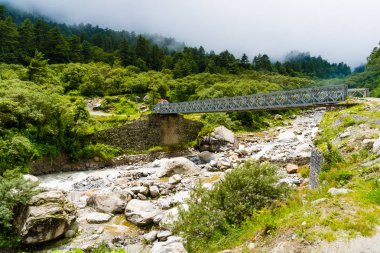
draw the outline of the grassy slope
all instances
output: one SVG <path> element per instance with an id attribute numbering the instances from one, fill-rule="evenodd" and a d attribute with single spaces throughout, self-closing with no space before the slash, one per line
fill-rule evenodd
<path id="1" fill-rule="evenodd" d="M 380 187 L 378 183 L 380 170 L 380 160 L 371 165 L 363 164 L 376 158 L 370 150 L 361 144 L 364 138 L 379 137 L 374 134 L 367 136 L 368 128 L 375 133 L 380 126 L 377 121 L 380 117 L 380 107 L 373 103 L 364 103 L 357 106 L 341 110 L 331 111 L 326 113 L 320 126 L 321 130 L 315 141 L 317 146 L 322 150 L 326 150 L 327 142 L 333 142 L 337 154 L 341 153 L 343 160 L 333 165 L 327 165 L 321 175 L 322 187 L 314 192 L 304 188 L 295 192 L 286 203 L 280 203 L 274 210 L 262 210 L 246 221 L 244 225 L 231 231 L 228 236 L 215 235 L 212 241 L 204 245 L 198 245 L 201 252 L 216 252 L 223 249 L 237 247 L 235 251 L 248 250 L 246 245 L 250 242 L 255 242 L 258 252 L 269 251 L 281 242 L 287 242 L 289 249 L 304 249 L 321 241 L 333 241 L 339 238 L 352 238 L 359 235 L 370 236 L 376 232 L 375 227 L 379 224 L 380 212 Z M 346 195 L 332 196 L 326 192 L 332 187 L 343 187 L 354 191 Z M 347 127 L 351 127 L 352 136 L 341 140 L 339 136 Z M 317 204 L 311 202 L 322 198 L 327 198 Z M 362 126 L 363 122 L 368 126 Z"/>

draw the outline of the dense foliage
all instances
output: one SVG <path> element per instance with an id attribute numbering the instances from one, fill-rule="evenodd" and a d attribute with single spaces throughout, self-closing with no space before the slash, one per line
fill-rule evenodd
<path id="1" fill-rule="evenodd" d="M 19 244 L 19 239 L 14 230 L 13 227 L 14 210 L 21 205 L 26 204 L 30 197 L 35 193 L 33 189 L 33 184 L 23 179 L 21 174 L 17 171 L 8 171 L 2 175 L 4 176 L 0 176 L 0 241 L 0 249 L 8 248 L 12 248 Z"/>
<path id="2" fill-rule="evenodd" d="M 235 74 L 242 73 L 249 70 L 277 72 L 283 75 L 298 76 L 308 76 L 320 78 L 328 78 L 345 76 L 350 74 L 350 69 L 345 63 L 331 64 L 320 57 L 311 57 L 307 54 L 294 54 L 283 63 L 277 62 L 273 64 L 267 55 L 256 55 L 251 62 L 245 53 L 241 58 L 237 58 L 226 50 L 218 54 L 212 52 L 206 52 L 202 46 L 198 48 L 186 47 L 172 39 L 149 35 L 137 35 L 133 32 L 122 31 L 118 32 L 110 29 L 102 29 L 97 26 L 83 25 L 68 26 L 36 18 L 11 8 L 7 16 L 5 11 L 0 17 L 0 62 L 29 64 L 30 58 L 34 56 L 35 49 L 42 52 L 52 64 L 75 62 L 85 63 L 92 62 L 104 62 L 110 64 L 116 63 L 125 66 L 135 66 L 142 71 L 153 70 L 160 71 L 164 69 L 172 70 L 175 78 L 179 78 L 194 74 L 206 72 L 210 73 Z"/>
<path id="3" fill-rule="evenodd" d="M 369 57 L 367 58 L 368 62 L 365 66 L 364 72 L 358 70 L 358 73 L 355 73 L 347 79 L 347 82 L 350 86 L 359 88 L 364 87 L 369 88 L 371 92 L 371 96 L 380 97 L 380 47 L 375 47 Z"/>
<path id="4" fill-rule="evenodd" d="M 254 213 L 266 207 L 269 208 L 275 200 L 280 198 L 288 191 L 286 186 L 277 184 L 276 168 L 269 164 L 258 164 L 252 161 L 247 161 L 243 165 L 227 174 L 223 180 L 215 184 L 212 190 L 205 189 L 200 186 L 195 189 L 188 201 L 189 207 L 188 211 L 184 210 L 180 210 L 180 218 L 176 225 L 176 231 L 181 233 L 187 241 L 187 249 L 193 252 L 201 252 L 202 249 L 197 247 L 206 244 L 213 236 L 226 234 L 233 226 L 241 224 L 245 219 L 251 217 Z"/>

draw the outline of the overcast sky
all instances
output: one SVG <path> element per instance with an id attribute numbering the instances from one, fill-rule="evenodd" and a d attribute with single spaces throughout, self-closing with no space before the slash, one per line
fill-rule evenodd
<path id="1" fill-rule="evenodd" d="M 280 59 L 293 50 L 309 52 L 313 55 L 319 55 L 333 62 L 339 62 L 343 61 L 354 67 L 365 62 L 366 58 L 372 50 L 380 42 L 380 0 L 374 0 L 0 0 L 0 2 L 9 2 L 25 9 L 37 11 L 49 16 L 56 20 L 72 24 L 79 23 L 89 23 L 118 30 L 123 29 L 140 33 L 156 33 L 169 37 L 173 37 L 189 46 L 198 46 L 202 45 L 208 50 L 214 50 L 218 52 L 227 49 L 239 57 L 245 52 L 251 58 L 259 53 L 267 53 L 271 58 Z"/>

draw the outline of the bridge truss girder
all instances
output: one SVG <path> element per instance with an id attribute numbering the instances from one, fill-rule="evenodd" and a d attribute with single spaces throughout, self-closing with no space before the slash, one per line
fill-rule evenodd
<path id="1" fill-rule="evenodd" d="M 336 86 L 317 87 L 275 92 L 256 94 L 244 96 L 230 97 L 184 102 L 174 103 L 158 103 L 153 109 L 154 113 L 161 114 L 184 114 L 195 113 L 218 112 L 238 111 L 249 110 L 271 110 L 301 107 L 307 107 L 321 105 L 335 104 L 344 101 L 347 96 L 347 85 L 334 85 Z"/>

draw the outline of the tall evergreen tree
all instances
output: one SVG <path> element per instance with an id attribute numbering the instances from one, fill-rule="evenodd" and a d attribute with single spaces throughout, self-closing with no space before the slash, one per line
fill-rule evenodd
<path id="1" fill-rule="evenodd" d="M 18 44 L 19 34 L 16 26 L 11 17 L 8 17 L 4 20 L 0 20 L 0 61 L 1 61 L 9 63 L 13 63 L 17 61 L 17 51 L 16 49 Z"/>
<path id="2" fill-rule="evenodd" d="M 83 61 L 82 48 L 80 37 L 76 35 L 72 36 L 71 36 L 68 41 L 69 49 L 68 55 L 70 63 L 71 62 L 81 62 Z"/>
<path id="3" fill-rule="evenodd" d="M 48 59 L 50 59 L 51 63 L 64 63 L 68 61 L 68 52 L 69 46 L 66 40 L 62 34 L 57 27 L 55 27 L 49 31 L 47 35 L 48 35 L 48 43 L 46 49 L 46 55 Z"/>
<path id="4" fill-rule="evenodd" d="M 239 64 L 242 68 L 247 69 L 250 67 L 250 63 L 247 55 L 245 53 L 242 55 L 242 59 L 241 57 Z"/>
<path id="5" fill-rule="evenodd" d="M 21 57 L 20 57 L 22 62 L 25 63 L 30 61 L 30 57 L 33 57 L 36 47 L 35 48 L 34 37 L 34 27 L 32 22 L 28 19 L 26 19 L 21 26 L 20 31 L 20 43 Z"/>
<path id="6" fill-rule="evenodd" d="M 38 83 L 42 83 L 48 72 L 48 60 L 45 59 L 43 54 L 37 50 L 36 49 L 34 57 L 32 58 L 28 67 L 28 76 L 29 80 Z"/>
<path id="7" fill-rule="evenodd" d="M 119 50 L 119 57 L 121 61 L 122 66 L 124 66 L 133 65 L 134 61 L 134 58 L 133 53 L 131 49 L 127 40 L 125 39 L 123 40 L 122 41 Z"/>
<path id="8" fill-rule="evenodd" d="M 5 18 L 5 7 L 2 5 L 0 5 L 0 20 L 4 20 Z"/>
<path id="9" fill-rule="evenodd" d="M 140 35 L 137 38 L 135 50 L 136 58 L 139 58 L 145 61 L 145 63 L 149 62 L 150 55 L 151 51 L 151 47 L 150 43 L 147 39 Z"/>
<path id="10" fill-rule="evenodd" d="M 43 53 L 46 53 L 48 50 L 48 37 L 49 27 L 47 23 L 45 21 L 41 20 L 37 20 L 34 25 L 34 30 L 35 46 L 37 50 Z"/>

